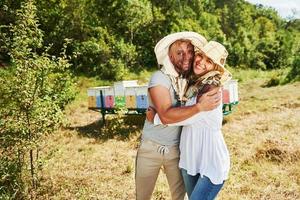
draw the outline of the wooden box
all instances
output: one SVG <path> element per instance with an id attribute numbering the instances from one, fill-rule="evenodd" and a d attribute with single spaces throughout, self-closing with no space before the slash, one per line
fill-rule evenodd
<path id="1" fill-rule="evenodd" d="M 89 88 L 87 94 L 88 92 L 88 108 L 95 108 L 96 106 L 96 93 L 94 89 L 93 88 Z"/>
<path id="2" fill-rule="evenodd" d="M 126 87 L 125 90 L 125 98 L 126 108 L 136 108 L 136 92 L 135 87 Z"/>

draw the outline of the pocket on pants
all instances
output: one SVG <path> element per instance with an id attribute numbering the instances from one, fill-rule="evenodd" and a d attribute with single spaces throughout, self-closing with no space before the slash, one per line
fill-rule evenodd
<path id="1" fill-rule="evenodd" d="M 175 146 L 174 146 L 170 148 L 169 149 L 169 153 L 168 153 L 169 155 L 167 157 L 168 160 L 179 159 L 180 155 L 179 147 Z"/>
<path id="2" fill-rule="evenodd" d="M 140 146 L 138 150 L 138 155 L 142 157 L 151 157 L 151 154 L 155 154 L 156 152 L 156 148 L 155 146 L 145 142 L 141 142 Z"/>

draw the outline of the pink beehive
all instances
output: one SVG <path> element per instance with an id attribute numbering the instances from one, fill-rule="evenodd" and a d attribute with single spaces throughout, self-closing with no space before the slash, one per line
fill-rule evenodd
<path id="1" fill-rule="evenodd" d="M 106 88 L 105 89 L 105 99 L 104 97 L 105 104 L 105 108 L 113 108 L 115 103 L 114 98 L 114 88 L 112 87 L 108 87 Z"/>
<path id="2" fill-rule="evenodd" d="M 222 90 L 222 100 L 223 104 L 229 104 L 230 103 L 229 94 L 229 90 L 224 88 Z"/>
<path id="3" fill-rule="evenodd" d="M 114 106 L 114 96 L 113 95 L 109 95 L 105 97 L 105 107 L 109 108 L 113 108 Z"/>

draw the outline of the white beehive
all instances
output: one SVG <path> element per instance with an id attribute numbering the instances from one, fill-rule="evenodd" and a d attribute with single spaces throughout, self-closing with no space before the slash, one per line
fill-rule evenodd
<path id="1" fill-rule="evenodd" d="M 232 81 L 230 81 L 229 84 L 229 99 L 230 103 L 234 103 L 234 86 Z"/>
<path id="2" fill-rule="evenodd" d="M 139 86 L 135 87 L 136 91 L 136 95 L 138 96 L 139 95 L 147 95 L 148 91 L 148 86 L 146 85 L 141 85 L 143 86 Z"/>
<path id="3" fill-rule="evenodd" d="M 238 103 L 239 102 L 238 87 L 238 81 L 236 80 L 232 80 L 233 87 L 234 99 L 234 103 Z"/>
<path id="4" fill-rule="evenodd" d="M 238 101 L 238 84 L 237 80 L 230 80 L 230 81 L 226 83 L 223 87 L 223 103 L 237 103 Z"/>
<path id="5" fill-rule="evenodd" d="M 95 89 L 93 88 L 88 88 L 87 94 L 89 95 L 87 96 L 96 96 Z"/>
<path id="6" fill-rule="evenodd" d="M 126 81 L 123 81 L 115 82 L 114 85 L 115 96 L 124 96 L 125 94 L 125 88 L 128 87 L 133 87 L 138 86 L 137 80 L 130 80 Z"/>

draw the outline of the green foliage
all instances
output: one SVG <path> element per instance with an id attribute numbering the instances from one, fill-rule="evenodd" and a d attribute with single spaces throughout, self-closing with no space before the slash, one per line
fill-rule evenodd
<path id="1" fill-rule="evenodd" d="M 40 22 L 40 28 L 45 33 L 42 45 L 53 45 L 48 53 L 58 56 L 66 38 L 72 39 L 72 43 L 66 51 L 67 55 L 72 56 L 73 71 L 90 76 L 98 76 L 102 79 L 116 80 L 124 78 L 131 71 L 137 72 L 145 68 L 149 69 L 157 65 L 153 51 L 156 42 L 167 34 L 179 31 L 195 31 L 203 35 L 209 40 L 216 40 L 224 44 L 229 51 L 228 64 L 233 67 L 258 69 L 267 70 L 291 67 L 297 47 L 295 38 L 299 35 L 299 19 L 287 21 L 281 18 L 274 9 L 264 7 L 260 5 L 255 6 L 243 0 L 228 0 L 224 1 L 218 0 L 209 1 L 205 0 L 186 1 L 168 0 L 163 1 L 153 0 L 130 0 L 126 1 L 118 0 L 99 1 L 95 0 L 54 0 L 50 1 L 42 0 L 36 0 L 37 12 Z M 15 21 L 16 17 L 15 12 L 21 1 L 11 1 L 5 0 L 0 3 L 0 24 L 5 25 Z M 0 60 L 9 60 L 6 50 L 0 48 Z M 8 28 L 3 28 L 4 33 L 8 32 Z"/>
<path id="2" fill-rule="evenodd" d="M 47 50 L 42 49 L 42 41 L 43 33 L 38 27 L 38 23 L 36 15 L 36 8 L 33 2 L 30 0 L 23 4 L 17 12 L 15 25 L 10 24 L 11 38 L 5 40 L 11 59 L 11 68 L 1 70 L 0 82 L 1 86 L 0 93 L 1 98 L 0 103 L 0 113 L 1 117 L 0 126 L 0 142 L 1 162 L 4 162 L 3 168 L 6 178 L 1 179 L 1 190 L 8 191 L 12 194 L 22 192 L 22 188 L 18 187 L 22 185 L 23 180 L 20 175 L 23 169 L 29 168 L 31 172 L 31 178 L 33 189 L 37 186 L 37 173 L 36 169 L 38 161 L 38 156 L 33 158 L 33 153 L 39 145 L 40 136 L 53 132 L 61 124 L 63 117 L 63 110 L 67 103 L 74 98 L 73 82 L 70 74 L 68 70 L 69 65 L 64 52 L 61 57 L 55 57 L 47 54 Z M 30 166 L 27 167 L 26 160 L 30 160 Z M 31 157 L 27 158 L 28 154 Z"/>
<path id="3" fill-rule="evenodd" d="M 291 70 L 290 71 L 286 77 L 285 82 L 298 81 L 300 81 L 300 50 L 297 55 L 292 64 Z"/>
<path id="4" fill-rule="evenodd" d="M 7 33 L 9 32 L 8 24 L 15 22 L 15 13 L 14 11 L 20 7 L 20 4 L 21 0 L 17 0 L 13 1 L 9 0 L 1 0 L 0 3 L 0 48 L 0 67 L 3 61 L 4 62 L 9 62 L 10 58 L 8 54 L 8 50 L 6 48 L 2 48 L 5 46 L 5 40 L 3 36 Z"/>
<path id="5" fill-rule="evenodd" d="M 94 75 L 96 74 L 105 79 L 115 80 L 119 80 L 125 77 L 129 69 L 130 70 L 135 70 L 137 64 L 136 62 L 137 54 L 135 46 L 133 44 L 127 43 L 122 39 L 117 41 L 116 37 L 110 35 L 107 30 L 99 27 L 94 30 L 95 37 L 99 39 L 92 38 L 88 41 L 76 44 L 75 48 L 77 52 L 75 56 L 74 63 L 78 63 L 76 68 L 82 71 L 89 75 Z"/>
<path id="6" fill-rule="evenodd" d="M 1 176 L 0 183 L 0 199 L 21 199 L 22 195 L 22 193 L 19 189 L 23 188 L 23 184 L 21 180 L 21 169 L 20 164 L 17 158 L 5 156 L 1 156 L 0 159 L 0 178 Z"/>

